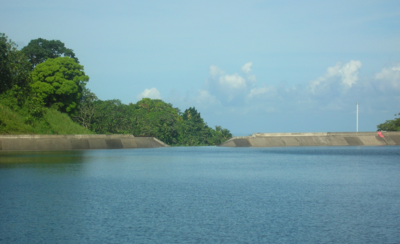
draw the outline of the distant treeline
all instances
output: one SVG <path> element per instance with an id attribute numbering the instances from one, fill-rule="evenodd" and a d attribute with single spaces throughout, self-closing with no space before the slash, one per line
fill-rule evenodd
<path id="1" fill-rule="evenodd" d="M 170 104 L 158 99 L 145 98 L 135 104 L 124 104 L 119 100 L 112 100 L 102 101 L 85 86 L 89 79 L 72 49 L 68 49 L 60 40 L 46 40 L 41 38 L 30 41 L 28 45 L 18 51 L 17 45 L 4 34 L 0 32 L 0 134 L 21 134 L 25 133 L 40 134 L 88 134 L 92 133 L 105 134 L 132 134 L 136 136 L 153 136 L 171 145 L 218 145 L 232 137 L 230 131 L 219 126 L 208 127 L 196 109 L 191 107 L 182 112 Z"/>
<path id="2" fill-rule="evenodd" d="M 400 117 L 392 120 L 388 120 L 385 122 L 381 124 L 377 125 L 378 131 L 400 131 Z M 400 112 L 399 114 L 395 114 L 394 116 L 400 115 Z"/>

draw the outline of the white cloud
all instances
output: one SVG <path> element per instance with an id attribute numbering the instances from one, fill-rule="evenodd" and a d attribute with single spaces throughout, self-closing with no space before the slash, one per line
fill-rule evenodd
<path id="1" fill-rule="evenodd" d="M 275 93 L 276 92 L 276 88 L 273 86 L 262 86 L 264 87 L 259 87 L 251 89 L 248 95 L 248 98 L 258 97 L 259 96 L 263 96 L 263 97 L 271 95 Z"/>
<path id="2" fill-rule="evenodd" d="M 358 78 L 358 69 L 361 68 L 362 65 L 360 61 L 356 61 L 352 60 L 351 61 L 341 68 L 338 72 L 342 77 L 341 76 L 342 82 L 342 83 L 350 87 L 351 87 L 357 82 Z"/>
<path id="3" fill-rule="evenodd" d="M 246 88 L 246 80 L 242 77 L 237 74 L 232 74 L 234 75 L 224 75 L 220 77 L 218 82 L 223 88 L 227 88 L 240 89 Z"/>
<path id="4" fill-rule="evenodd" d="M 327 70 L 327 74 L 324 76 L 327 78 L 333 77 L 338 75 L 341 69 L 341 64 L 339 61 L 335 66 L 331 67 L 328 67 Z"/>
<path id="5" fill-rule="evenodd" d="M 203 90 L 206 91 L 218 101 L 233 106 L 239 106 L 239 104 L 244 104 L 249 88 L 254 87 L 256 80 L 256 76 L 248 73 L 250 72 L 252 63 L 246 63 L 241 69 L 246 72 L 246 77 L 242 76 L 237 73 L 232 74 L 228 74 L 218 67 L 212 64 L 209 68 L 209 72 L 210 78 L 206 80 L 203 86 Z"/>
<path id="6" fill-rule="evenodd" d="M 338 75 L 342 64 L 338 63 L 335 66 L 327 68 L 327 73 L 323 76 L 319 77 L 315 80 L 311 81 L 309 84 L 309 88 L 312 94 L 318 93 L 317 92 L 318 87 L 320 91 L 321 87 L 319 86 L 322 85 L 329 79 Z"/>
<path id="7" fill-rule="evenodd" d="M 332 67 L 328 67 L 325 75 L 317 78 L 309 83 L 309 89 L 312 94 L 322 93 L 332 91 L 336 85 L 341 85 L 341 92 L 346 91 L 357 83 L 358 79 L 358 71 L 362 65 L 360 61 L 351 60 L 350 62 L 342 66 L 342 64 L 338 63 Z M 338 89 L 337 87 L 334 89 Z"/>
<path id="8" fill-rule="evenodd" d="M 205 106 L 216 104 L 219 104 L 219 102 L 216 98 L 216 97 L 211 95 L 207 90 L 205 90 L 201 89 L 197 91 L 195 100 L 197 104 Z"/>
<path id="9" fill-rule="evenodd" d="M 136 96 L 137 99 L 140 100 L 143 98 L 160 99 L 161 99 L 161 95 L 159 91 L 155 88 L 150 88 L 152 89 L 146 89 L 141 93 Z"/>
<path id="10" fill-rule="evenodd" d="M 228 74 L 215 65 L 210 66 L 210 76 L 201 89 L 189 94 L 182 100 L 186 107 L 195 105 L 200 108 L 217 113 L 221 111 L 238 114 L 272 112 L 299 112 L 316 111 L 320 112 L 333 111 L 352 111 L 356 102 L 360 103 L 365 111 L 381 111 L 382 104 L 398 104 L 400 88 L 400 65 L 385 68 L 371 77 L 359 77 L 359 71 L 362 65 L 360 61 L 352 60 L 344 64 L 339 63 L 326 69 L 324 74 L 306 84 L 290 85 L 283 83 L 272 85 L 265 82 L 257 84 L 255 77 L 251 72 L 251 65 L 246 64 L 240 69 L 250 72 L 242 75 L 236 73 Z"/>
<path id="11" fill-rule="evenodd" d="M 209 68 L 209 72 L 210 76 L 214 79 L 224 74 L 224 71 L 218 67 L 214 65 L 211 65 Z"/>
<path id="12" fill-rule="evenodd" d="M 383 68 L 381 72 L 377 73 L 375 76 L 376 81 L 378 82 L 377 85 L 379 90 L 381 91 L 392 90 L 396 90 L 400 89 L 400 65 L 396 66 L 398 67 L 384 68 Z"/>
<path id="13" fill-rule="evenodd" d="M 242 66 L 242 71 L 247 74 L 251 72 L 251 66 L 254 64 L 251 62 L 250 62 L 246 63 L 246 64 Z"/>
<path id="14" fill-rule="evenodd" d="M 380 80 L 384 80 L 399 81 L 400 79 L 400 65 L 397 67 L 387 68 L 383 68 L 381 72 L 377 73 L 375 76 L 376 79 Z"/>

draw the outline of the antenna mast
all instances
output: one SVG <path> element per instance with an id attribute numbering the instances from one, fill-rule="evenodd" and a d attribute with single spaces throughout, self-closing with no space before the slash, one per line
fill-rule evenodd
<path id="1" fill-rule="evenodd" d="M 358 101 L 357 103 L 357 113 L 356 126 L 356 132 L 358 132 Z"/>

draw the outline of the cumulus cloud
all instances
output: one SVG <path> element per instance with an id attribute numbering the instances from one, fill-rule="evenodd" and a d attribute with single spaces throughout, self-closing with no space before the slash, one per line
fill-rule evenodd
<path id="1" fill-rule="evenodd" d="M 200 105 L 201 106 L 207 106 L 219 104 L 219 102 L 216 98 L 216 97 L 210 94 L 207 90 L 201 89 L 197 91 L 195 100 L 196 104 Z"/>
<path id="2" fill-rule="evenodd" d="M 151 89 L 146 89 L 141 93 L 136 96 L 137 99 L 140 100 L 143 98 L 160 99 L 161 99 L 161 95 L 159 91 L 155 88 L 149 88 Z"/>
<path id="3" fill-rule="evenodd" d="M 235 89 L 242 89 L 246 88 L 246 80 L 242 77 L 237 74 L 232 74 L 234 75 L 224 75 L 220 77 L 218 81 L 220 85 L 224 88 Z"/>
<path id="4" fill-rule="evenodd" d="M 246 63 L 246 64 L 242 66 L 242 71 L 247 74 L 251 72 L 251 66 L 254 64 L 251 62 L 250 62 Z"/>
<path id="5" fill-rule="evenodd" d="M 210 78 L 206 80 L 203 86 L 203 90 L 205 90 L 212 96 L 217 100 L 223 103 L 228 104 L 234 105 L 243 104 L 249 89 L 251 89 L 253 85 L 256 81 L 256 76 L 248 73 L 252 71 L 251 70 L 252 63 L 250 62 L 242 66 L 242 71 L 246 73 L 245 77 L 240 75 L 237 73 L 232 74 L 228 74 L 220 68 L 212 64 L 209 68 L 209 72 Z"/>
<path id="6" fill-rule="evenodd" d="M 400 90 L 400 64 L 385 68 L 370 77 L 360 77 L 359 72 L 362 66 L 361 61 L 351 60 L 345 64 L 341 63 L 328 67 L 324 73 L 309 82 L 304 82 L 296 85 L 283 83 L 276 85 L 271 84 L 270 81 L 257 81 L 251 70 L 253 63 L 247 63 L 241 67 L 238 73 L 228 73 L 214 64 L 209 67 L 209 76 L 202 88 L 187 95 L 182 99 L 186 107 L 194 106 L 216 112 L 221 111 L 236 113 L 267 112 L 276 112 L 339 111 L 344 111 L 353 109 L 355 103 L 360 102 L 365 110 L 376 111 L 381 109 L 383 104 L 398 104 L 400 98 L 399 94 Z M 150 90 L 139 95 L 150 95 Z"/>
<path id="7" fill-rule="evenodd" d="M 221 69 L 218 67 L 214 65 L 211 65 L 209 68 L 209 72 L 210 76 L 214 79 L 224 74 L 225 72 Z"/>
<path id="8" fill-rule="evenodd" d="M 356 61 L 352 60 L 351 61 L 338 70 L 338 72 L 341 76 L 342 83 L 350 87 L 351 87 L 357 82 L 358 78 L 358 69 L 360 69 L 362 65 L 360 61 Z"/>
<path id="9" fill-rule="evenodd" d="M 400 79 L 400 65 L 396 66 L 398 67 L 394 66 L 396 67 L 387 68 L 383 68 L 382 71 L 376 74 L 375 77 L 378 80 L 384 80 L 399 81 Z"/>
<path id="10" fill-rule="evenodd" d="M 321 93 L 318 95 L 328 92 L 332 92 L 333 89 L 339 89 L 343 92 L 350 88 L 356 84 L 358 80 L 358 71 L 362 65 L 360 61 L 351 60 L 350 62 L 344 65 L 338 63 L 332 67 L 328 67 L 325 75 L 321 76 L 314 80 L 309 83 L 309 89 L 312 94 Z"/>
<path id="11" fill-rule="evenodd" d="M 276 92 L 276 88 L 273 86 L 265 86 L 261 87 L 258 87 L 251 89 L 248 95 L 248 98 L 252 98 L 260 96 L 266 97 L 267 96 L 271 96 L 275 94 Z"/>
<path id="12" fill-rule="evenodd" d="M 254 74 L 252 74 L 252 61 L 245 64 L 240 68 L 244 75 L 239 75 L 238 73 L 228 74 L 220 68 L 214 65 L 210 66 L 210 78 L 206 80 L 202 90 L 199 90 L 197 97 L 197 102 L 206 104 L 208 100 L 212 104 L 219 104 L 228 108 L 248 108 L 252 110 L 266 111 L 270 112 L 283 110 L 288 111 L 305 111 L 309 109 L 336 110 L 340 110 L 347 106 L 355 99 L 362 98 L 361 94 L 368 94 L 369 98 L 374 96 L 374 91 L 371 85 L 367 81 L 359 83 L 359 71 L 362 66 L 361 62 L 357 60 L 351 60 L 345 64 L 339 63 L 333 66 L 327 68 L 325 74 L 305 84 L 293 85 L 288 86 L 284 83 L 277 85 L 268 84 L 268 80 L 258 84 Z M 385 69 L 376 76 L 376 80 L 380 79 L 384 80 L 384 84 L 394 87 L 400 85 L 397 81 L 399 80 L 400 66 L 396 66 L 389 69 Z"/>
<path id="13" fill-rule="evenodd" d="M 391 90 L 396 91 L 400 90 L 400 65 L 396 65 L 396 66 L 388 68 L 383 68 L 380 72 L 375 75 L 376 85 L 380 91 L 386 91 Z"/>

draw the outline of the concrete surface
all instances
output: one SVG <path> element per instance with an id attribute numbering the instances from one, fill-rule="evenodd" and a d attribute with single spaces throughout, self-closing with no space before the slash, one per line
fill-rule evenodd
<path id="1" fill-rule="evenodd" d="M 33 150 L 36 151 L 61 150 L 77 150 L 100 149 L 114 149 L 137 148 L 144 148 L 167 147 L 168 145 L 153 137 L 135 137 L 131 135 L 0 135 L 0 150 L 5 151 Z"/>
<path id="2" fill-rule="evenodd" d="M 255 133 L 251 136 L 243 137 L 235 137 L 223 143 L 221 146 L 228 147 L 279 147 L 292 146 L 290 147 L 299 146 L 373 146 L 396 145 L 400 145 L 400 132 L 381 132 L 384 137 L 380 137 L 377 132 L 322 132 L 318 133 Z"/>

